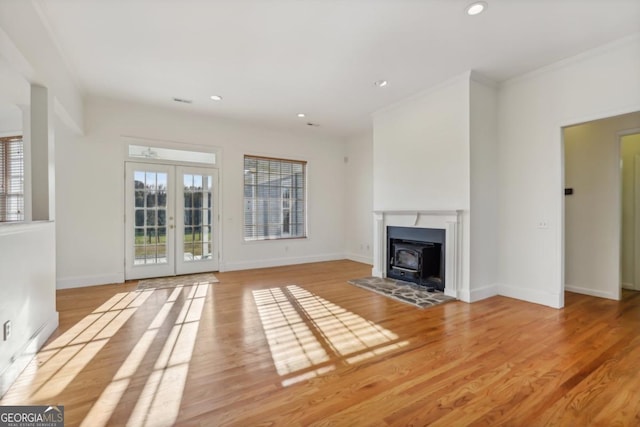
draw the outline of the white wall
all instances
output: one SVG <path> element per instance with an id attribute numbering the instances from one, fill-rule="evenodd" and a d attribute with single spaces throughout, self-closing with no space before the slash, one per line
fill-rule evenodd
<path id="1" fill-rule="evenodd" d="M 374 114 L 373 189 L 374 210 L 402 209 L 443 210 L 469 209 L 469 95 L 469 76 L 465 74 L 424 93 L 415 96 Z"/>
<path id="2" fill-rule="evenodd" d="M 628 114 L 621 116 L 587 123 L 570 127 L 564 129 L 565 169 L 565 187 L 574 189 L 574 194 L 565 197 L 565 289 L 573 291 L 613 299 L 619 299 L 620 291 L 620 232 L 621 222 L 620 207 L 620 149 L 617 132 L 640 126 L 640 114 Z"/>
<path id="3" fill-rule="evenodd" d="M 470 125 L 470 277 L 470 293 L 469 300 L 474 301 L 495 295 L 497 291 L 496 287 L 498 259 L 498 171 L 497 104 L 497 89 L 494 85 L 480 81 L 473 74 L 470 83 L 470 111 L 469 115 Z"/>
<path id="4" fill-rule="evenodd" d="M 640 110 L 640 37 L 633 37 L 561 62 L 503 84 L 499 91 L 498 103 L 499 153 L 499 258 L 498 270 L 501 294 L 556 307 L 563 307 L 563 261 L 562 232 L 563 210 L 563 163 L 561 127 L 586 121 Z M 538 222 L 548 222 L 548 229 L 538 229 Z"/>
<path id="5" fill-rule="evenodd" d="M 0 99 L 0 137 L 7 136 L 14 136 L 22 134 L 23 120 L 22 110 L 16 105 L 4 102 Z"/>
<path id="6" fill-rule="evenodd" d="M 636 199 L 635 194 L 638 190 L 635 181 L 635 157 L 640 154 L 640 133 L 629 135 L 621 137 L 622 176 L 622 215 L 621 276 L 622 286 L 631 289 L 640 289 L 640 283 L 636 283 L 635 276 L 636 257 L 635 242 L 636 233 L 640 230 L 636 230 Z"/>
<path id="7" fill-rule="evenodd" d="M 2 117 L 3 121 L 2 130 L 8 130 L 17 126 L 20 130 L 23 127 L 22 122 L 22 113 L 18 114 L 16 109 L 21 111 L 29 107 L 30 99 L 30 87 L 27 81 L 21 75 L 11 68 L 9 63 L 3 59 L 0 52 L 0 101 L 3 110 Z M 16 123 L 16 113 L 21 117 Z"/>
<path id="8" fill-rule="evenodd" d="M 345 247 L 346 255 L 349 259 L 369 264 L 373 264 L 373 182 L 373 137 L 371 133 L 363 134 L 346 140 L 346 154 L 347 160 L 345 182 Z"/>
<path id="9" fill-rule="evenodd" d="M 55 226 L 50 221 L 18 224 L 0 224 L 0 326 L 11 320 L 13 332 L 8 341 L 0 341 L 0 397 L 4 393 L 40 347 L 58 325 L 58 316 L 55 309 Z M 0 340 L 3 338 L 0 330 Z"/>
<path id="10" fill-rule="evenodd" d="M 345 146 L 343 142 L 319 135 L 313 129 L 305 128 L 298 133 L 284 132 L 250 126 L 174 110 L 161 109 L 100 98 L 90 98 L 86 104 L 86 136 L 78 137 L 68 134 L 57 137 L 57 177 L 58 288 L 123 281 L 124 239 L 123 217 L 124 209 L 124 167 L 126 143 L 122 136 L 164 141 L 179 141 L 173 145 L 180 148 L 180 143 L 221 149 L 222 235 L 222 254 L 221 271 L 291 264 L 344 258 L 344 212 Z M 308 239 L 244 243 L 242 236 L 243 182 L 243 154 L 251 154 L 308 160 Z"/>
<path id="11" fill-rule="evenodd" d="M 124 212 L 123 203 L 124 172 L 122 148 L 117 139 L 113 144 L 101 143 L 75 134 L 62 126 L 58 126 L 56 138 L 56 193 L 57 269 L 58 287 L 74 286 L 121 282 L 123 278 L 124 264 L 123 245 L 124 238 L 122 225 Z"/>

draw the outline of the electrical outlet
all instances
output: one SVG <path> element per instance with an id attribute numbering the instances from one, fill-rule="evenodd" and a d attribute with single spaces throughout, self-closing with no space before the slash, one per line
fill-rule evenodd
<path id="1" fill-rule="evenodd" d="M 4 334 L 4 341 L 6 341 L 10 338 L 12 330 L 12 325 L 10 320 L 9 320 L 5 322 L 3 328 Z"/>
<path id="2" fill-rule="evenodd" d="M 548 221 L 544 220 L 538 221 L 537 228 L 542 229 L 548 229 L 549 227 Z"/>

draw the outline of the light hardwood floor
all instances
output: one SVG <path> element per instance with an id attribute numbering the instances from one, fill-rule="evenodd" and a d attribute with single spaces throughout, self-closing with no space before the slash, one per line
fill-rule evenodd
<path id="1" fill-rule="evenodd" d="M 453 302 L 422 310 L 347 284 L 346 280 L 370 275 L 370 266 L 348 261 L 342 261 L 218 274 L 219 284 L 135 293 L 135 283 L 64 290 L 56 293 L 61 326 L 0 402 L 0 404 L 64 404 L 67 426 L 134 425 L 239 425 L 336 425 L 340 426 L 437 425 L 587 426 L 640 425 L 640 294 L 626 291 L 622 302 L 566 293 L 566 308 L 558 310 L 497 296 L 474 304 Z"/>

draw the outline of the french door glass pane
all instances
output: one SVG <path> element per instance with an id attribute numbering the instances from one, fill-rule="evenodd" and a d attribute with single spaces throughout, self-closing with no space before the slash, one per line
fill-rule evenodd
<path id="1" fill-rule="evenodd" d="M 164 264 L 168 263 L 167 254 L 166 227 L 166 210 L 168 173 L 163 172 L 134 171 L 135 217 L 134 221 L 135 233 L 134 265 L 153 264 Z"/>
<path id="2" fill-rule="evenodd" d="M 193 174 L 184 174 L 183 178 L 184 206 L 184 262 L 190 262 L 208 259 L 212 258 L 211 232 L 212 222 L 211 214 L 212 194 L 212 187 L 213 179 L 211 175 Z"/>

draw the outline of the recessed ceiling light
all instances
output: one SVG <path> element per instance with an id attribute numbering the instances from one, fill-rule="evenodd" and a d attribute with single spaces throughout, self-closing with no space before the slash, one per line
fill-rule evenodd
<path id="1" fill-rule="evenodd" d="M 305 114 L 303 113 L 298 113 L 297 116 L 299 118 L 304 118 L 305 116 Z"/>
<path id="2" fill-rule="evenodd" d="M 212 95 L 210 98 L 215 101 L 221 101 L 223 98 L 219 95 Z"/>
<path id="3" fill-rule="evenodd" d="M 476 2 L 469 5 L 466 9 L 466 13 L 471 16 L 477 15 L 481 13 L 486 10 L 488 6 L 486 2 L 480 1 L 481 2 Z"/>
<path id="4" fill-rule="evenodd" d="M 374 85 L 378 87 L 384 87 L 388 85 L 388 81 L 384 80 L 378 80 L 374 82 Z"/>

